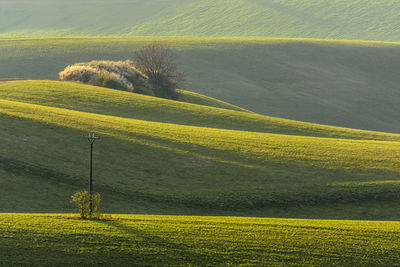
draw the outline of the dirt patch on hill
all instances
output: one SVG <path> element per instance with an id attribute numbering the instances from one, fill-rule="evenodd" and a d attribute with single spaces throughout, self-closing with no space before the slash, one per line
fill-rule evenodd
<path id="1" fill-rule="evenodd" d="M 39 79 L 35 79 L 29 78 L 31 79 L 21 78 L 0 78 L 0 83 L 12 82 L 19 81 L 34 80 L 41 80 Z"/>

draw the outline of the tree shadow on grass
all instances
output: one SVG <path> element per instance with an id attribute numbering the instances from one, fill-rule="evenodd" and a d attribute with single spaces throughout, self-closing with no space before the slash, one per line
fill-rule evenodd
<path id="1" fill-rule="evenodd" d="M 227 259 L 224 257 L 215 253 L 210 254 L 206 252 L 200 252 L 194 251 L 199 248 L 184 243 L 184 241 L 177 243 L 160 236 L 153 233 L 124 224 L 123 220 L 113 219 L 115 220 L 101 221 L 96 221 L 102 224 L 112 227 L 126 234 L 132 235 L 136 240 L 131 243 L 139 244 L 140 247 L 147 247 L 140 255 L 135 255 L 141 260 L 143 264 L 150 264 L 185 265 L 189 264 L 202 265 L 220 265 L 226 263 Z"/>

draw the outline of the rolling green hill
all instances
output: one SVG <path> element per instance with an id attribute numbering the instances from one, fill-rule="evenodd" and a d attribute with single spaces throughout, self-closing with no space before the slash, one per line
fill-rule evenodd
<path id="1" fill-rule="evenodd" d="M 133 57 L 135 49 L 153 40 L 161 40 L 169 44 L 177 53 L 181 68 L 188 73 L 187 82 L 182 86 L 198 93 L 219 99 L 261 114 L 290 119 L 352 128 L 400 133 L 400 105 L 399 76 L 400 62 L 400 43 L 333 41 L 299 39 L 247 38 L 137 38 L 74 38 L 0 39 L 0 78 L 36 78 L 57 79 L 57 73 L 72 63 L 97 59 L 125 60 Z"/>
<path id="2" fill-rule="evenodd" d="M 145 1 L 133 0 L 129 1 L 125 0 L 104 1 L 100 0 L 39 0 L 17 1 L 3 0 L 0 9 L 0 36 L 150 36 L 255 36 L 319 38 L 376 40 L 385 41 L 400 41 L 400 26 L 397 16 L 400 11 L 400 4 L 394 0 L 337 0 L 309 1 L 259 0 L 157 0 Z"/>
<path id="3" fill-rule="evenodd" d="M 394 203 L 398 201 L 400 166 L 398 160 L 400 153 L 399 135 L 353 130 L 277 119 L 250 113 L 167 100 L 114 90 L 63 82 L 45 81 L 20 81 L 0 84 L 0 182 L 0 210 L 6 212 L 56 212 L 73 210 L 67 199 L 75 191 L 86 187 L 86 175 L 87 141 L 81 136 L 91 130 L 104 137 L 95 147 L 95 189 L 104 196 L 104 211 L 127 213 L 232 214 L 249 215 L 324 218 L 398 218 Z M 253 131 L 244 131 L 248 126 Z M 339 138 L 325 138 L 332 135 Z"/>
<path id="4" fill-rule="evenodd" d="M 3 265 L 78 266 L 166 266 L 230 266 L 234 265 L 277 266 L 390 266 L 399 261 L 398 242 L 400 237 L 399 222 L 333 221 L 219 217 L 113 215 L 113 220 L 103 221 L 85 221 L 73 219 L 64 214 L 0 214 L 0 255 Z"/>
<path id="5" fill-rule="evenodd" d="M 20 81 L 0 84 L 0 98 L 4 100 L 23 102 L 32 104 L 63 108 L 72 110 L 144 120 L 214 128 L 296 135 L 367 140 L 400 141 L 400 135 L 378 132 L 350 129 L 282 119 L 250 113 L 233 105 L 184 90 L 179 90 L 180 98 L 187 100 L 188 98 L 194 103 L 203 103 L 199 105 L 174 101 L 137 94 L 70 82 L 46 81 Z"/>

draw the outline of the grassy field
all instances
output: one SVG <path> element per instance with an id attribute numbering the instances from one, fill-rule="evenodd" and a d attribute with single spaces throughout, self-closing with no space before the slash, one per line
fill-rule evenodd
<path id="1" fill-rule="evenodd" d="M 378 132 L 349 129 L 282 119 L 256 114 L 224 102 L 187 91 L 179 90 L 179 98 L 183 100 L 179 102 L 132 93 L 90 86 L 78 83 L 53 81 L 20 81 L 0 84 L 0 99 L 14 101 L 100 114 L 151 121 L 215 128 L 260 132 L 309 136 L 369 140 L 400 141 L 400 135 Z M 200 105 L 192 103 L 200 103 Z"/>
<path id="2" fill-rule="evenodd" d="M 192 266 L 217 265 L 298 266 L 337 266 L 390 266 L 400 261 L 398 240 L 400 240 L 399 222 L 333 221 L 216 217 L 155 216 L 141 215 L 113 215 L 113 220 L 105 221 L 85 221 L 69 219 L 67 214 L 0 214 L 0 256 L 2 265 L 38 265 L 45 266 L 64 265 L 97 266 L 107 264 L 107 266 L 157 265 Z"/>
<path id="3" fill-rule="evenodd" d="M 0 210 L 6 212 L 44 212 L 71 211 L 72 207 L 68 202 L 69 195 L 85 187 L 87 142 L 81 135 L 91 130 L 103 136 L 95 150 L 96 173 L 95 187 L 104 197 L 104 211 L 125 213 L 214 214 L 273 216 L 313 218 L 392 219 L 399 217 L 395 211 L 399 193 L 400 153 L 399 135 L 338 128 L 278 119 L 255 114 L 167 100 L 78 84 L 52 81 L 20 81 L 0 84 L 0 158 Z M 243 130 L 252 127 L 252 132 Z"/>
<path id="4" fill-rule="evenodd" d="M 177 53 L 181 68 L 187 72 L 188 78 L 182 88 L 222 100 L 258 113 L 283 118 L 353 128 L 400 133 L 399 104 L 400 98 L 399 91 L 400 77 L 397 72 L 400 67 L 400 45 L 396 43 L 389 43 L 291 39 L 257 38 L 156 38 L 136 37 L 134 38 L 56 38 L 0 39 L 0 78 L 18 77 L 56 79 L 58 72 L 74 62 L 102 59 L 122 60 L 131 59 L 136 48 L 155 40 L 161 40 L 169 44 Z"/>
<path id="5" fill-rule="evenodd" d="M 102 36 L 106 35 L 119 36 L 254 36 L 297 37 L 399 41 L 400 32 L 397 16 L 400 10 L 400 5 L 394 0 L 324 0 L 320 1 L 250 0 L 170 0 L 132 1 L 116 0 L 110 2 L 98 0 L 84 1 L 46 0 L 24 1 L 17 1 L 3 0 L 0 10 L 0 36 Z"/>

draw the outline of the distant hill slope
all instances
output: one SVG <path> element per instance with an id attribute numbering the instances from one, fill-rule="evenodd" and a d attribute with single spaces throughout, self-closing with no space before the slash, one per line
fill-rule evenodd
<path id="1" fill-rule="evenodd" d="M 18 1 L 2 0 L 0 8 L 0 36 L 131 36 L 135 35 L 156 36 L 256 36 L 352 39 L 391 41 L 400 41 L 400 22 L 397 17 L 400 12 L 400 2 L 393 0 L 323 0 L 319 1 L 251 0 L 152 0 L 145 1 L 139 0 L 115 0 L 111 1 L 97 0 L 32 0 Z"/>
<path id="2" fill-rule="evenodd" d="M 341 41 L 326 41 L 310 39 L 242 38 L 148 38 L 144 37 L 126 38 L 105 38 L 56 38 L 0 39 L 0 78 L 18 77 L 23 78 L 58 78 L 58 73 L 68 65 L 77 62 L 98 59 L 124 60 L 131 59 L 136 48 L 155 40 L 161 40 L 169 44 L 177 53 L 181 68 L 188 74 L 187 82 L 182 86 L 195 92 L 225 101 L 260 114 L 289 119 L 351 128 L 400 133 L 400 74 L 400 43 L 388 43 Z"/>

